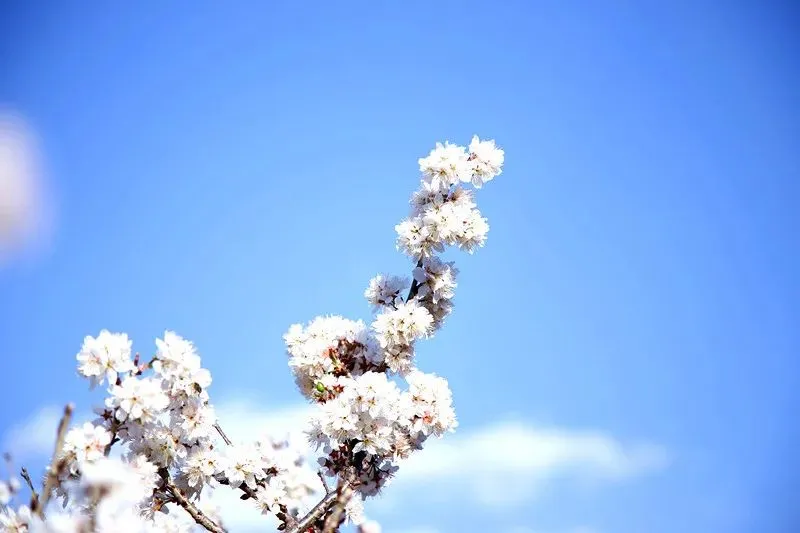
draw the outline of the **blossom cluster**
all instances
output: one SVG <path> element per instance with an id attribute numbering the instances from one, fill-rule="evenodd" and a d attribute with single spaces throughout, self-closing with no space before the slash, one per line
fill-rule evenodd
<path id="1" fill-rule="evenodd" d="M 501 173 L 504 154 L 493 142 L 474 137 L 468 148 L 448 143 L 437 145 L 428 156 L 419 160 L 421 177 L 420 188 L 411 196 L 411 215 L 397 225 L 397 248 L 415 260 L 410 288 L 406 278 L 381 273 L 371 280 L 364 294 L 376 314 L 370 326 L 338 316 L 318 317 L 305 326 L 294 324 L 285 336 L 290 365 L 302 394 L 320 406 L 308 432 L 311 443 L 324 452 L 320 462 L 328 475 L 342 477 L 350 473 L 363 497 L 376 495 L 398 469 L 398 461 L 421 448 L 428 437 L 442 435 L 458 426 L 447 380 L 417 369 L 414 347 L 417 341 L 432 336 L 452 310 L 458 270 L 452 262 L 443 261 L 437 254 L 452 246 L 471 253 L 485 242 L 489 226 L 476 207 L 472 190 L 465 188 L 464 183 L 479 188 Z M 407 390 L 398 385 L 400 379 L 406 380 Z"/>
<path id="2" fill-rule="evenodd" d="M 155 354 L 149 362 L 139 365 L 138 355 L 131 359 L 131 344 L 126 335 L 103 330 L 97 337 L 86 337 L 77 358 L 79 374 L 88 379 L 92 388 L 106 383 L 108 387 L 104 405 L 96 410 L 97 419 L 67 430 L 52 467 L 57 479 L 55 494 L 64 502 L 64 507 L 41 518 L 25 506 L 0 510 L 0 522 L 7 530 L 67 532 L 99 531 L 110 532 L 191 531 L 196 522 L 185 512 L 168 512 L 184 501 L 197 506 L 207 505 L 201 498 L 203 492 L 224 485 L 242 492 L 262 513 L 285 517 L 298 514 L 319 482 L 312 470 L 304 467 L 301 452 L 285 443 L 269 439 L 241 445 L 220 445 L 217 418 L 208 393 L 212 379 L 192 344 L 173 332 L 167 331 L 162 339 L 157 339 Z M 206 508 L 205 516 L 214 523 L 222 522 L 212 509 Z"/>
<path id="3" fill-rule="evenodd" d="M 233 489 L 263 513 L 282 521 L 281 530 L 293 533 L 332 531 L 345 519 L 360 525 L 361 533 L 378 533 L 381 527 L 364 517 L 363 500 L 380 492 L 411 453 L 422 448 L 428 437 L 440 437 L 458 426 L 448 381 L 418 368 L 415 353 L 416 342 L 434 335 L 452 311 L 458 268 L 438 255 L 451 246 L 471 253 L 485 242 L 489 226 L 476 206 L 472 187 L 478 189 L 501 173 L 504 154 L 493 142 L 473 138 L 468 147 L 439 142 L 427 157 L 419 159 L 420 187 L 410 198 L 411 214 L 397 226 L 397 247 L 414 261 L 410 278 L 384 274 L 374 277 L 363 294 L 375 313 L 370 323 L 336 316 L 319 316 L 306 325 L 294 324 L 284 336 L 291 369 L 300 392 L 317 407 L 308 424 L 309 441 L 320 453 L 318 470 L 309 467 L 297 444 L 269 439 L 234 444 L 222 430 L 208 392 L 213 380 L 192 343 L 171 331 L 155 341 L 154 356 L 144 363 L 126 334 L 106 331 L 85 338 L 76 356 L 78 373 L 88 380 L 91 389 L 104 386 L 107 394 L 94 420 L 69 428 L 69 409 L 59 429 L 56 452 L 39 496 L 27 476 L 33 496 L 29 505 L 10 504 L 20 487 L 16 478 L 0 482 L 0 530 L 51 533 L 115 532 L 127 533 L 188 532 L 200 527 L 213 532 L 225 532 L 219 512 L 206 501 L 210 491 Z M 326 494 L 319 506 L 309 505 L 322 484 Z M 337 490 L 329 489 L 325 480 L 335 478 Z"/>

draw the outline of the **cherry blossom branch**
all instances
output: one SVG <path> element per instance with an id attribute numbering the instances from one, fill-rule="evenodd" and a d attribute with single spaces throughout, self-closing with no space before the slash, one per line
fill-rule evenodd
<path id="1" fill-rule="evenodd" d="M 74 405 L 70 403 L 65 406 L 63 414 L 58 426 L 55 449 L 52 460 L 47 470 L 46 478 L 44 488 L 41 497 L 41 501 L 37 501 L 35 508 L 31 508 L 41 519 L 44 515 L 44 510 L 50 498 L 51 494 L 58 482 L 58 477 L 59 471 L 64 467 L 63 462 L 59 457 L 63 448 L 64 440 L 74 409 Z"/>
<path id="2" fill-rule="evenodd" d="M 172 481 L 166 469 L 161 469 L 159 473 L 164 483 L 165 488 L 175 503 L 176 503 L 186 510 L 189 515 L 193 518 L 196 523 L 204 527 L 205 529 L 214 533 L 227 533 L 227 531 L 210 519 L 191 502 Z"/>

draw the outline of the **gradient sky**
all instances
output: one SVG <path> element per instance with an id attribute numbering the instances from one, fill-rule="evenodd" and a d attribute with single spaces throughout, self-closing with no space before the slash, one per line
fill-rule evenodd
<path id="1" fill-rule="evenodd" d="M 668 452 L 668 465 L 633 479 L 605 484 L 553 479 L 522 503 L 500 511 L 430 495 L 383 519 L 389 533 L 422 525 L 440 532 L 503 531 L 569 532 L 580 526 L 602 533 L 781 533 L 800 526 L 797 389 L 800 384 L 798 205 L 800 198 L 800 91 L 798 13 L 786 2 L 552 2 L 306 2 L 137 4 L 6 2 L 0 10 L 0 104 L 24 115 L 40 137 L 55 206 L 48 246 L 35 257 L 0 266 L 0 353 L 4 392 L 0 436 L 43 408 L 72 400 L 88 410 L 90 396 L 75 375 L 75 355 L 84 336 L 105 328 L 129 333 L 143 354 L 152 351 L 152 339 L 171 328 L 195 342 L 215 379 L 211 395 L 217 402 L 247 399 L 266 410 L 299 404 L 280 338 L 289 325 L 327 312 L 369 319 L 362 291 L 375 272 L 408 273 L 410 265 L 394 248 L 394 225 L 406 215 L 408 197 L 417 184 L 417 160 L 438 141 L 468 142 L 473 133 L 496 140 L 506 151 L 505 172 L 477 195 L 491 228 L 487 246 L 474 255 L 452 254 L 461 270 L 455 311 L 439 337 L 420 346 L 419 365 L 449 378 L 464 435 L 509 418 L 528 425 L 605 433 L 622 442 L 652 442 Z"/>

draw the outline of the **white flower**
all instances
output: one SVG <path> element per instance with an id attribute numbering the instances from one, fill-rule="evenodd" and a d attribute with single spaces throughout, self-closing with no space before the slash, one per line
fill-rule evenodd
<path id="1" fill-rule="evenodd" d="M 395 345 L 409 345 L 416 339 L 427 336 L 430 332 L 433 320 L 429 312 L 415 300 L 398 305 L 396 310 L 387 310 L 377 316 L 373 324 L 373 328 L 382 347 L 386 348 Z"/>
<path id="2" fill-rule="evenodd" d="M 371 279 L 370 283 L 364 294 L 365 297 L 376 310 L 385 306 L 394 307 L 397 302 L 402 300 L 400 293 L 408 287 L 408 280 L 398 276 L 387 276 L 380 274 Z"/>
<path id="3" fill-rule="evenodd" d="M 0 509 L 0 531 L 7 533 L 20 533 L 27 532 L 32 521 L 32 514 L 28 506 L 22 505 L 15 511 L 12 507 L 7 507 Z"/>
<path id="4" fill-rule="evenodd" d="M 156 355 L 156 360 L 153 364 L 153 369 L 158 373 L 167 376 L 175 373 L 192 372 L 201 369 L 201 361 L 195 350 L 193 344 L 175 333 L 171 331 L 166 331 L 163 339 L 156 339 L 157 352 Z"/>
<path id="5" fill-rule="evenodd" d="M 164 393 L 159 382 L 153 379 L 138 379 L 134 377 L 129 377 L 122 381 L 122 385 L 113 385 L 110 390 L 111 396 L 106 399 L 106 406 L 112 409 L 116 408 L 116 418 L 121 421 L 130 419 L 146 422 L 153 419 L 159 414 L 165 410 L 169 403 L 169 399 Z"/>
<path id="6" fill-rule="evenodd" d="M 220 471 L 220 466 L 219 459 L 213 450 L 200 448 L 194 451 L 188 456 L 181 471 L 186 475 L 188 486 L 196 488 L 209 483 L 213 475 Z"/>
<path id="7" fill-rule="evenodd" d="M 316 317 L 305 329 L 299 325 L 292 326 L 284 337 L 289 355 L 289 364 L 295 374 L 298 386 L 303 394 L 309 398 L 319 401 L 325 399 L 320 396 L 324 391 L 317 388 L 326 375 L 349 373 L 358 373 L 370 367 L 380 359 L 377 343 L 362 321 L 351 321 L 339 316 Z"/>
<path id="8" fill-rule="evenodd" d="M 230 446 L 225 449 L 224 467 L 223 471 L 231 487 L 237 487 L 243 484 L 243 483 L 252 489 L 256 489 L 257 485 L 257 480 L 264 477 L 264 462 L 257 448 L 251 446 L 239 447 L 241 446 L 232 447 Z"/>
<path id="9" fill-rule="evenodd" d="M 398 250 L 413 258 L 428 257 L 435 251 L 440 252 L 444 250 L 442 243 L 433 238 L 431 234 L 432 228 L 426 224 L 422 216 L 414 216 L 416 217 L 407 218 L 395 227 L 398 236 L 396 244 Z"/>
<path id="10" fill-rule="evenodd" d="M 475 134 L 469 146 L 469 166 L 472 174 L 462 177 L 462 181 L 471 181 L 476 188 L 480 188 L 485 183 L 489 181 L 502 172 L 502 167 L 504 160 L 504 151 L 496 147 L 494 140 L 482 141 Z"/>
<path id="11" fill-rule="evenodd" d="M 113 334 L 106 330 L 102 330 L 97 338 L 86 336 L 81 350 L 76 357 L 79 363 L 78 370 L 84 376 L 89 378 L 92 388 L 107 379 L 110 384 L 114 384 L 120 374 L 134 370 L 134 366 L 130 357 L 132 343 L 126 334 Z"/>
<path id="12" fill-rule="evenodd" d="M 98 425 L 94 425 L 90 422 L 86 422 L 83 426 L 71 429 L 65 436 L 63 452 L 74 458 L 78 463 L 89 462 L 94 462 L 104 457 L 105 448 L 111 443 L 112 435 L 103 427 Z"/>
<path id="13" fill-rule="evenodd" d="M 418 371 L 407 374 L 406 379 L 410 386 L 408 393 L 413 404 L 413 414 L 411 420 L 412 433 L 426 437 L 431 434 L 440 436 L 449 431 L 454 431 L 458 424 L 452 404 L 452 394 L 446 380 L 433 374 L 428 374 Z"/>
<path id="14" fill-rule="evenodd" d="M 256 497 L 257 503 L 261 510 L 262 514 L 266 514 L 269 511 L 276 511 L 285 498 L 286 488 L 284 480 L 277 476 L 273 476 L 263 487 L 259 488 L 256 493 Z"/>
<path id="15" fill-rule="evenodd" d="M 430 153 L 428 157 L 419 159 L 419 166 L 424 178 L 433 188 L 446 189 L 462 180 L 464 176 L 468 176 L 470 172 L 467 159 L 467 155 L 464 147 L 445 142 L 445 144 L 437 143 L 435 148 Z"/>

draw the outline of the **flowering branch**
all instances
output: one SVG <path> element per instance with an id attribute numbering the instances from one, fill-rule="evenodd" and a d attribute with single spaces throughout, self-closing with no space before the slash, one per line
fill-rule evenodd
<path id="1" fill-rule="evenodd" d="M 69 429 L 73 406 L 68 404 L 58 428 L 55 450 L 41 493 L 37 494 L 26 470 L 22 472 L 32 491 L 30 507 L 0 508 L 0 527 L 26 531 L 42 521 L 48 531 L 45 509 L 52 494 L 64 500 L 65 512 L 59 519 L 70 520 L 73 531 L 113 531 L 122 521 L 144 531 L 187 531 L 197 524 L 214 533 L 226 532 L 215 512 L 200 508 L 200 498 L 212 487 L 223 485 L 241 492 L 240 499 L 250 501 L 264 514 L 274 515 L 285 533 L 335 533 L 347 519 L 363 533 L 377 529 L 363 517 L 363 501 L 377 494 L 398 471 L 400 462 L 423 447 L 428 438 L 454 431 L 458 424 L 447 380 L 418 369 L 415 354 L 417 341 L 434 336 L 452 311 L 458 268 L 438 256 L 449 246 L 471 253 L 484 244 L 489 227 L 474 203 L 474 191 L 500 174 L 505 155 L 493 142 L 473 138 L 468 147 L 438 143 L 428 156 L 420 159 L 421 185 L 412 195 L 410 215 L 396 226 L 398 248 L 413 261 L 411 282 L 398 276 L 374 276 L 364 294 L 375 312 L 371 324 L 336 316 L 317 317 L 306 325 L 294 324 L 284 336 L 291 370 L 301 393 L 317 407 L 306 430 L 310 441 L 320 452 L 321 472 L 305 467 L 302 451 L 269 439 L 234 445 L 219 423 L 208 392 L 212 379 L 191 342 L 168 330 L 156 343 L 156 354 L 143 364 L 126 334 L 103 331 L 96 337 L 86 336 L 77 358 L 79 373 L 89 380 L 91 387 L 107 384 L 107 396 L 94 421 Z M 319 486 L 320 479 L 326 493 L 303 516 Z M 165 507 L 173 503 L 186 512 L 167 513 Z M 326 478 L 336 478 L 336 490 L 330 490 Z"/>

